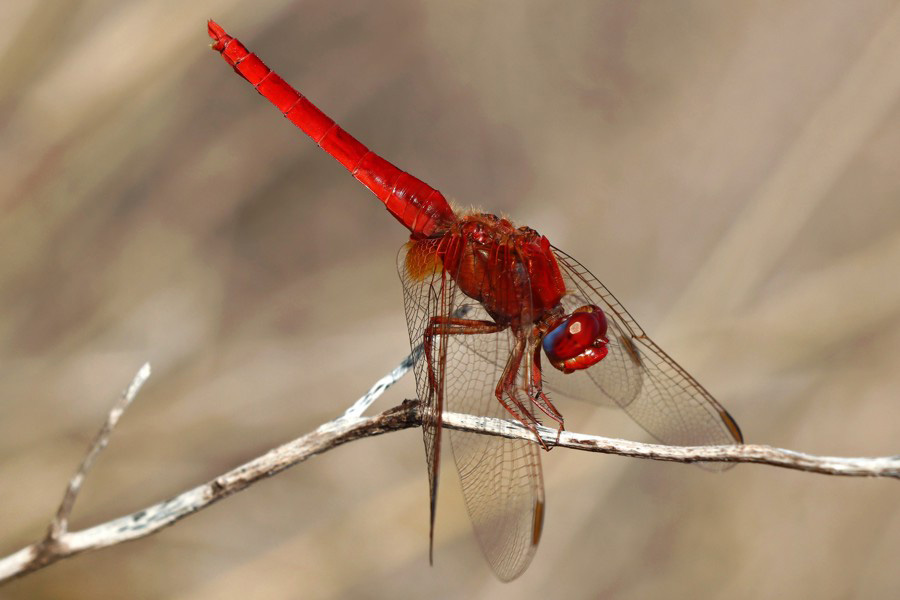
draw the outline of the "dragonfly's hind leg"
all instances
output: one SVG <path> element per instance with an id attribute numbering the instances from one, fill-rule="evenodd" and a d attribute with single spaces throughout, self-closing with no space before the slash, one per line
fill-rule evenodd
<path id="1" fill-rule="evenodd" d="M 423 336 L 423 345 L 429 381 L 429 389 L 437 391 L 439 378 L 435 375 L 433 359 L 433 341 L 436 336 L 472 334 L 486 334 L 497 333 L 507 328 L 490 321 L 438 316 L 430 318 L 429 324 L 425 329 Z"/>

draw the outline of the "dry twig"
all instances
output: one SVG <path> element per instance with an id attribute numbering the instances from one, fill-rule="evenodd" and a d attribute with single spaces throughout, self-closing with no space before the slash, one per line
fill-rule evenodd
<path id="1" fill-rule="evenodd" d="M 320 426 L 317 430 L 278 447 L 212 480 L 164 501 L 135 512 L 80 531 L 68 532 L 68 519 L 85 476 L 99 453 L 106 445 L 114 427 L 150 373 L 149 365 L 144 365 L 112 410 L 78 470 L 70 482 L 58 511 L 51 523 L 45 538 L 0 560 L 0 583 L 19 577 L 79 553 L 102 548 L 150 535 L 262 479 L 274 475 L 311 457 L 353 440 L 422 425 L 417 401 L 409 401 L 372 417 L 361 417 L 362 411 L 405 374 L 414 361 L 410 356 L 401 365 L 380 381 L 342 416 Z M 830 475 L 900 478 L 900 456 L 864 458 L 822 457 L 762 445 L 683 447 L 649 444 L 563 431 L 557 443 L 557 431 L 542 427 L 539 432 L 548 445 L 632 457 L 679 462 L 749 462 Z M 490 418 L 448 413 L 443 416 L 445 427 L 491 435 L 530 439 L 531 433 L 519 424 Z"/>

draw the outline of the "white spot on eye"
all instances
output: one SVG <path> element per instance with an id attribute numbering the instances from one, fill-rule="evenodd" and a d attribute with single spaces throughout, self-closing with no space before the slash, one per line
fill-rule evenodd
<path id="1" fill-rule="evenodd" d="M 581 332 L 582 326 L 581 322 L 577 321 L 571 324 L 569 328 L 569 333 L 572 335 L 576 335 Z"/>

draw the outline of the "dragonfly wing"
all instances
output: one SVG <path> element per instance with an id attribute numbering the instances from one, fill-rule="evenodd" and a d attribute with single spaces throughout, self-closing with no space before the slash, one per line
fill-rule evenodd
<path id="1" fill-rule="evenodd" d="M 530 563 L 540 539 L 545 505 L 540 452 L 540 447 L 535 441 L 510 439 L 450 429 L 449 435 L 466 505 L 479 543 L 488 561 L 501 580 L 510 581 L 522 573 Z M 494 396 L 494 391 L 510 353 L 512 337 L 508 330 L 497 333 L 474 336 L 448 336 L 448 373 L 444 385 L 448 411 L 510 420 L 510 415 Z"/>
<path id="2" fill-rule="evenodd" d="M 398 257 L 398 267 L 404 294 L 404 304 L 412 352 L 414 356 L 414 373 L 422 411 L 422 425 L 429 485 L 430 518 L 429 561 L 433 564 L 433 551 L 437 493 L 439 479 L 443 399 L 443 395 L 436 392 L 441 388 L 433 384 L 431 377 L 436 374 L 428 374 L 429 366 L 422 347 L 425 330 L 432 315 L 437 313 L 440 299 L 440 281 L 435 282 L 434 274 L 423 277 L 415 277 L 411 275 L 407 255 L 408 246 L 403 246 Z"/>
<path id="3" fill-rule="evenodd" d="M 611 401 L 622 408 L 640 425 L 662 443 L 677 445 L 725 445 L 743 442 L 742 434 L 735 421 L 707 390 L 651 340 L 632 317 L 602 283 L 577 261 L 555 247 L 554 252 L 566 283 L 567 294 L 562 301 L 567 311 L 586 304 L 595 304 L 603 309 L 609 322 L 610 354 L 594 366 L 579 372 L 566 375 L 547 367 L 544 372 L 551 388 L 580 399 L 602 404 Z M 717 467 L 711 464 L 711 468 L 727 468 L 721 464 Z"/>
<path id="4" fill-rule="evenodd" d="M 449 437 L 465 501 L 478 541 L 490 565 L 501 580 L 509 581 L 521 574 L 530 564 L 540 538 L 544 514 L 544 494 L 539 445 L 535 442 L 450 430 Z M 494 392 L 511 352 L 511 334 L 507 330 L 493 333 L 464 335 L 436 335 L 430 349 L 433 364 L 429 365 L 425 351 L 418 356 L 415 371 L 418 391 L 426 406 L 426 418 L 423 426 L 431 486 L 433 527 L 440 451 L 441 415 L 446 411 L 505 419 L 512 417 L 496 399 Z M 466 319 L 491 321 L 481 305 L 459 292 L 451 278 L 442 272 L 410 263 L 423 260 L 421 251 L 410 252 L 401 252 L 400 269 L 405 294 L 408 325 L 413 346 L 422 343 L 423 334 L 432 317 L 465 314 Z"/>

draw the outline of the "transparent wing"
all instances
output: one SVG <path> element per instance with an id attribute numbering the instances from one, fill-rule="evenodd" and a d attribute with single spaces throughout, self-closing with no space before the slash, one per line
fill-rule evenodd
<path id="1" fill-rule="evenodd" d="M 430 382 L 425 355 L 421 348 L 416 348 L 423 343 L 423 336 L 431 315 L 437 314 L 439 307 L 440 279 L 436 290 L 434 273 L 424 278 L 412 277 L 409 272 L 407 262 L 408 245 L 404 245 L 398 256 L 398 268 L 403 290 L 405 311 L 412 351 L 415 355 L 414 374 L 417 386 L 417 393 L 421 403 L 423 415 L 422 426 L 429 483 L 430 521 L 429 560 L 433 563 L 433 548 L 437 493 L 440 467 L 440 455 L 443 401 L 443 395 L 437 393 L 437 387 Z"/>
<path id="2" fill-rule="evenodd" d="M 577 261 L 557 248 L 553 249 L 566 284 L 567 293 L 562 302 L 567 312 L 586 304 L 594 304 L 603 308 L 609 323 L 610 352 L 607 357 L 588 369 L 570 374 L 564 374 L 551 367 L 545 368 L 543 372 L 549 387 L 570 396 L 595 403 L 606 404 L 611 402 L 625 410 L 636 422 L 662 443 L 677 445 L 715 445 L 743 443 L 742 435 L 735 421 L 721 405 L 688 373 L 652 341 L 604 285 Z M 728 468 L 725 463 L 703 465 L 712 468 Z"/>
<path id="3" fill-rule="evenodd" d="M 536 442 L 510 439 L 451 430 L 449 436 L 466 504 L 477 538 L 485 556 L 500 580 L 509 581 L 521 574 L 530 563 L 539 541 L 544 511 L 544 496 L 539 447 Z M 425 404 L 426 419 L 423 427 L 431 487 L 432 527 L 434 518 L 439 461 L 442 411 L 448 411 L 507 419 L 512 417 L 495 398 L 494 391 L 509 357 L 512 343 L 509 330 L 485 334 L 434 336 L 429 353 L 423 352 L 416 361 L 415 370 L 418 394 Z M 412 347 L 422 342 L 425 331 L 433 317 L 450 316 L 465 309 L 465 319 L 491 321 L 481 306 L 457 290 L 450 277 L 421 264 L 430 260 L 419 248 L 413 255 L 406 246 L 400 254 L 399 264 Z"/>

